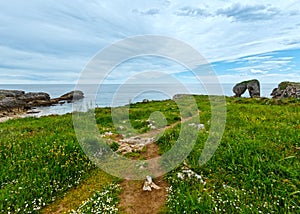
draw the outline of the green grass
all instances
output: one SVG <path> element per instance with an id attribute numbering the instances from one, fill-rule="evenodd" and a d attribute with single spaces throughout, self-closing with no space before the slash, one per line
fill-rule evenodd
<path id="1" fill-rule="evenodd" d="M 196 144 L 186 161 L 192 170 L 201 176 L 205 183 L 196 178 L 178 179 L 178 173 L 182 172 L 180 165 L 165 176 L 171 187 L 164 212 L 175 213 L 297 213 L 299 209 L 300 186 L 299 179 L 299 173 L 300 105 L 299 100 L 293 99 L 275 100 L 267 99 L 227 98 L 227 121 L 225 131 L 220 144 L 212 159 L 202 166 L 198 166 L 198 161 L 207 138 L 211 124 L 211 107 L 207 96 L 197 96 L 196 100 L 199 108 L 200 122 L 204 124 L 206 129 L 199 132 Z M 19 213 L 36 212 L 54 200 L 62 197 L 68 191 L 89 177 L 95 167 L 85 155 L 77 141 L 73 128 L 72 116 L 68 114 L 63 116 L 50 116 L 37 119 L 29 118 L 13 120 L 0 124 L 0 213 Z M 122 113 L 122 109 L 116 111 L 116 115 L 120 114 L 116 126 L 112 121 L 110 108 L 96 109 L 96 120 L 100 134 L 112 131 L 115 135 L 121 128 L 125 135 L 131 136 L 133 132 L 142 133 L 150 130 L 150 124 L 159 127 L 172 124 L 180 120 L 180 116 L 187 117 L 191 115 L 188 108 L 180 115 L 178 107 L 174 101 L 149 102 L 143 103 L 131 104 L 129 110 L 129 121 Z M 171 130 L 166 131 L 158 142 L 161 154 L 166 152 L 174 145 L 179 135 L 180 123 Z M 97 202 L 100 191 L 90 199 L 92 205 Z M 160 112 L 164 115 L 166 119 L 160 119 Z M 112 145 L 113 150 L 117 150 L 117 145 Z M 113 199 L 114 203 L 116 196 L 114 193 Z M 187 108 L 189 103 L 184 103 Z"/>
<path id="2" fill-rule="evenodd" d="M 12 120 L 0 124 L 0 161 L 1 165 L 0 172 L 0 213 L 18 213 L 37 212 L 49 204 L 56 199 L 60 199 L 65 192 L 78 185 L 90 175 L 95 167 L 82 150 L 77 140 L 73 127 L 72 115 L 68 114 L 63 116 L 51 116 L 39 118 L 28 118 Z M 175 103 L 168 101 L 162 102 L 149 102 L 149 108 L 144 108 L 143 104 L 132 104 L 130 111 L 130 120 L 125 123 L 132 123 L 139 133 L 149 130 L 148 123 L 145 122 L 151 114 L 154 109 L 165 111 L 168 124 L 178 120 Z M 100 133 L 104 133 L 110 131 L 116 134 L 116 129 L 112 122 L 110 108 L 96 109 L 96 120 Z M 117 145 L 112 145 L 113 149 L 117 149 Z M 173 107 L 176 111 L 168 111 Z M 115 179 L 110 178 L 112 182 Z"/>
<path id="3" fill-rule="evenodd" d="M 235 99 L 227 98 L 227 119 L 226 128 L 221 142 L 213 158 L 204 165 L 198 166 L 198 160 L 208 135 L 205 131 L 199 134 L 197 145 L 187 159 L 187 162 L 193 170 L 202 176 L 207 181 L 205 185 L 195 179 L 187 180 L 178 179 L 177 173 L 181 171 L 180 167 L 167 175 L 171 188 L 167 204 L 169 213 L 296 213 L 299 209 L 300 184 L 299 177 L 300 161 L 299 163 L 300 116 L 299 112 L 300 104 L 292 102 L 285 105 L 274 105 L 264 99 Z M 176 138 L 177 129 L 162 138 L 159 143 L 163 152 L 169 149 Z"/>
<path id="4" fill-rule="evenodd" d="M 48 203 L 55 199 L 58 194 L 65 191 L 75 185 L 79 183 L 94 166 L 85 155 L 78 144 L 73 129 L 70 115 L 60 117 L 54 116 L 37 119 L 29 118 L 9 121 L 0 125 L 0 131 L 1 135 L 0 144 L 0 159 L 1 163 L 0 176 L 1 187 L 0 192 L 0 210 L 2 213 L 11 212 L 25 212 L 40 209 Z"/>

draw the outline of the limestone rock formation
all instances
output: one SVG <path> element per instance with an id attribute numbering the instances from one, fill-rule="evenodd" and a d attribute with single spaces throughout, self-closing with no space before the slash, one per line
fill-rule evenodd
<path id="1" fill-rule="evenodd" d="M 83 98 L 84 98 L 84 93 L 82 91 L 78 91 L 78 90 L 76 91 L 72 91 L 63 95 L 57 99 L 61 100 L 60 101 L 64 100 L 67 101 L 72 101 L 79 100 Z"/>
<path id="2" fill-rule="evenodd" d="M 57 104 L 63 101 L 71 102 L 75 100 L 78 100 L 84 98 L 84 93 L 81 91 L 72 91 L 66 94 L 65 94 L 58 98 L 51 99 L 49 94 L 42 92 L 33 92 L 25 93 L 24 91 L 14 90 L 0 90 L 0 116 L 5 116 L 13 114 L 17 114 L 29 110 L 33 107 L 42 106 L 50 106 L 54 104 Z"/>
<path id="3" fill-rule="evenodd" d="M 274 88 L 271 94 L 272 98 L 288 98 L 290 97 L 300 99 L 300 83 L 296 82 L 289 82 L 285 81 L 287 82 L 281 82 L 278 86 L 278 88 Z"/>
<path id="4" fill-rule="evenodd" d="M 25 94 L 25 93 L 24 91 L 16 90 L 0 90 L 0 99 L 5 97 L 19 97 Z"/>
<path id="5" fill-rule="evenodd" d="M 154 183 L 151 176 L 146 176 L 146 177 L 143 187 L 143 191 L 152 191 L 152 188 L 157 190 L 162 189 Z"/>
<path id="6" fill-rule="evenodd" d="M 50 100 L 50 98 L 49 94 L 41 92 L 28 92 L 30 93 L 25 93 L 25 94 L 19 97 L 17 97 L 17 99 L 23 101 L 29 106 L 35 107 L 36 106 L 48 106 L 52 104 Z"/>
<path id="7" fill-rule="evenodd" d="M 236 84 L 233 88 L 233 92 L 235 93 L 235 97 L 241 97 L 245 92 L 247 89 L 249 92 L 249 94 L 251 98 L 260 97 L 260 84 L 258 80 L 254 79 L 252 80 L 246 81 Z"/>

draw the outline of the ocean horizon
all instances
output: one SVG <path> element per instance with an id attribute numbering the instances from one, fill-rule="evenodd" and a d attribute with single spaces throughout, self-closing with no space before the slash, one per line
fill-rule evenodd
<path id="1" fill-rule="evenodd" d="M 99 87 L 98 85 L 87 84 L 78 86 L 75 84 L 0 84 L 0 89 L 9 90 L 22 90 L 26 92 L 44 92 L 49 94 L 51 98 L 55 98 L 76 89 L 83 91 L 86 97 L 80 102 L 85 102 L 88 106 L 92 105 L 95 107 L 112 107 L 125 105 L 131 103 L 141 102 L 145 99 L 150 100 L 164 100 L 171 99 L 176 94 L 186 94 L 209 95 L 216 95 L 233 96 L 232 88 L 234 87 L 235 83 L 226 83 L 221 85 L 222 90 L 216 90 L 218 91 L 211 90 L 210 94 L 202 84 L 187 84 L 182 87 L 170 84 L 128 84 L 124 85 L 118 84 L 103 84 Z M 41 116 L 53 114 L 65 114 L 73 111 L 73 104 L 69 103 L 47 107 L 39 107 L 35 109 L 41 112 L 35 116 Z M 261 97 L 270 97 L 272 90 L 279 84 L 275 83 L 270 83 L 266 84 L 261 84 Z M 249 97 L 248 91 L 242 97 Z M 214 84 L 208 84 L 210 88 L 214 88 Z"/>

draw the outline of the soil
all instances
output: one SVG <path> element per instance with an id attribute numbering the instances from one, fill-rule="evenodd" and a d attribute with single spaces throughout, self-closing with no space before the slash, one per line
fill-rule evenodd
<path id="1" fill-rule="evenodd" d="M 135 181 L 125 180 L 119 184 L 123 190 L 120 195 L 120 199 L 119 208 L 122 213 L 131 214 L 153 214 L 158 213 L 163 211 L 165 203 L 167 196 L 167 189 L 168 185 L 166 181 L 164 181 L 163 177 L 158 177 L 153 180 L 155 184 L 162 188 L 158 190 L 153 189 L 152 191 L 144 191 L 142 189 L 144 181 Z M 140 155 L 146 159 L 150 159 L 158 156 L 158 152 L 159 148 L 155 143 L 147 145 L 146 151 Z"/>
<path id="2" fill-rule="evenodd" d="M 120 199 L 119 208 L 121 213 L 130 214 L 155 214 L 164 212 L 165 204 L 167 197 L 167 192 L 168 184 L 163 178 L 163 176 L 156 178 L 152 181 L 162 189 L 157 190 L 153 189 L 152 191 L 143 191 L 142 186 L 143 188 L 144 181 L 139 181 L 125 180 L 119 184 L 123 190 L 120 195 Z M 172 128 L 176 125 L 190 120 L 192 117 L 187 118 L 181 118 L 181 121 L 170 125 L 161 129 L 152 130 L 152 131 L 139 135 L 141 137 L 154 137 L 161 136 L 164 131 Z M 146 151 L 141 153 L 141 158 L 147 159 L 151 159 L 159 156 L 159 147 L 154 143 L 146 145 Z M 155 162 L 152 170 L 160 170 L 155 168 Z"/>

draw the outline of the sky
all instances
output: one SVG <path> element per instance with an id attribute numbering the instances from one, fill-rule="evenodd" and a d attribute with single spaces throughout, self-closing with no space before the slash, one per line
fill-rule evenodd
<path id="1" fill-rule="evenodd" d="M 222 0 L 203 1 L 195 0 L 184 1 L 176 0 L 70 0 L 51 1 L 47 0 L 14 0 L 6 1 L 2 0 L 0 4 L 0 84 L 47 84 L 76 83 L 89 62 L 101 51 L 115 43 L 131 37 L 147 35 L 154 35 L 173 38 L 183 42 L 198 51 L 211 66 L 221 83 L 232 83 L 250 79 L 257 79 L 262 83 L 278 83 L 282 81 L 300 81 L 300 0 L 277 1 L 273 0 L 250 1 Z M 195 78 L 184 66 L 177 62 L 157 56 L 140 56 L 120 63 L 106 78 L 106 83 L 119 83 L 143 72 L 160 71 L 186 82 L 193 82 Z M 170 52 L 174 51 L 172 47 L 168 47 Z"/>

